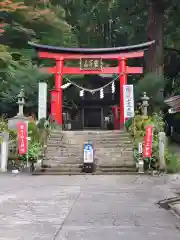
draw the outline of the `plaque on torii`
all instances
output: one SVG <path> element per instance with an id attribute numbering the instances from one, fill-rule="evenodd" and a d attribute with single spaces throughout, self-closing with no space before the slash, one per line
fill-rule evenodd
<path id="1" fill-rule="evenodd" d="M 86 70 L 84 71 L 93 70 L 97 70 L 101 71 L 102 70 L 102 66 L 103 66 L 102 60 L 101 58 L 97 59 L 91 59 L 85 58 L 81 58 L 80 61 L 80 70 L 83 70 L 81 71 Z"/>

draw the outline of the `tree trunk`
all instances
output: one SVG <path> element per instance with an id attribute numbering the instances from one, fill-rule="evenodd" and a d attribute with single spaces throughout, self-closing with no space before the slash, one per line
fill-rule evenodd
<path id="1" fill-rule="evenodd" d="M 147 72 L 156 74 L 159 76 L 163 76 L 164 70 L 164 9 L 160 7 L 158 2 L 152 0 L 148 0 L 148 23 L 147 28 L 148 40 L 154 40 L 157 42 L 149 48 L 147 52 L 146 65 Z"/>

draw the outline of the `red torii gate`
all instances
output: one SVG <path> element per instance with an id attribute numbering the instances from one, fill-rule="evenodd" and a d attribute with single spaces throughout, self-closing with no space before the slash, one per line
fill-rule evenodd
<path id="1" fill-rule="evenodd" d="M 124 122 L 124 106 L 123 85 L 127 84 L 127 78 L 128 74 L 141 74 L 143 71 L 142 67 L 131 67 L 127 66 L 127 60 L 131 58 L 140 58 L 144 56 L 144 51 L 155 42 L 153 41 L 141 44 L 129 46 L 112 48 L 87 49 L 77 48 L 62 48 L 45 45 L 37 44 L 29 42 L 32 47 L 36 49 L 39 58 L 48 59 L 52 59 L 56 62 L 56 66 L 49 68 L 45 68 L 46 71 L 51 74 L 55 74 L 55 89 L 56 95 L 54 96 L 51 95 L 51 109 L 53 105 L 53 100 L 55 103 L 55 107 L 56 111 L 55 114 L 54 119 L 58 124 L 62 126 L 63 122 L 62 112 L 63 100 L 62 94 L 63 89 L 61 87 L 63 83 L 63 75 L 66 74 L 118 74 L 120 83 L 120 126 L 123 126 Z M 81 60 L 81 64 L 85 59 L 86 63 L 91 63 L 91 67 L 81 68 L 83 67 L 68 67 L 64 65 L 64 60 L 77 60 L 77 59 Z M 118 60 L 118 67 L 102 67 L 102 59 L 114 60 Z M 96 66 L 93 64 L 96 60 Z"/>

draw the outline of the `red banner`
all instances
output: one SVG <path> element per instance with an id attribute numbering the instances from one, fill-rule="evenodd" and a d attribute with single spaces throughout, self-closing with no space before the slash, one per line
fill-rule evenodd
<path id="1" fill-rule="evenodd" d="M 145 158 L 150 158 L 152 155 L 152 145 L 153 131 L 153 127 L 151 126 L 147 126 L 146 129 L 146 134 L 144 139 L 144 143 L 143 156 Z"/>
<path id="2" fill-rule="evenodd" d="M 20 155 L 23 155 L 27 153 L 28 149 L 28 124 L 24 122 L 20 122 L 17 124 L 18 132 L 18 151 Z"/>

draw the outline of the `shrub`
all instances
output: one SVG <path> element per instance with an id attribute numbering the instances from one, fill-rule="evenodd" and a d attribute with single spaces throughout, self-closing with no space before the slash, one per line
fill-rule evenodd
<path id="1" fill-rule="evenodd" d="M 39 129 L 44 129 L 46 124 L 46 119 L 45 118 L 41 118 L 38 123 L 37 126 Z"/>
<path id="2" fill-rule="evenodd" d="M 33 142 L 29 144 L 28 149 L 28 153 L 27 155 L 23 155 L 19 156 L 19 159 L 23 161 L 27 161 L 27 156 L 28 158 L 28 159 L 30 162 L 35 161 L 36 161 L 41 154 L 42 152 L 42 145 L 41 147 L 40 143 L 36 142 Z"/>
<path id="3" fill-rule="evenodd" d="M 8 132 L 9 134 L 9 139 L 11 140 L 15 140 L 17 137 L 17 132 L 14 130 L 12 130 L 8 129 L 8 121 L 5 116 L 1 116 L 3 117 L 0 117 L 0 132 Z"/>
<path id="4" fill-rule="evenodd" d="M 40 141 L 40 137 L 39 130 L 35 122 L 34 121 L 30 121 L 28 124 L 28 135 L 31 139 L 30 142 L 38 142 Z"/>
<path id="5" fill-rule="evenodd" d="M 164 125 L 163 116 L 161 112 L 159 113 L 153 113 L 152 116 L 147 116 L 135 115 L 135 116 L 132 120 L 132 121 L 127 124 L 126 125 L 127 130 L 129 131 L 134 140 L 134 157 L 136 162 L 138 162 L 140 157 L 139 153 L 138 152 L 138 146 L 139 142 L 144 142 L 144 138 L 147 126 L 150 125 L 153 127 L 153 133 L 152 152 L 152 156 L 149 160 L 149 158 L 144 158 L 145 167 L 147 168 L 151 167 L 153 169 L 158 169 L 159 167 L 159 153 L 158 144 L 159 146 L 158 140 L 158 136 L 159 132 L 163 132 L 164 130 Z M 168 172 L 176 172 L 180 170 L 180 161 L 179 161 L 177 156 L 168 150 L 168 145 L 165 152 L 165 158 Z"/>
<path id="6" fill-rule="evenodd" d="M 175 173 L 180 171 L 180 159 L 177 154 L 170 151 L 166 151 L 165 157 L 167 166 L 167 169 L 168 173 Z"/>

